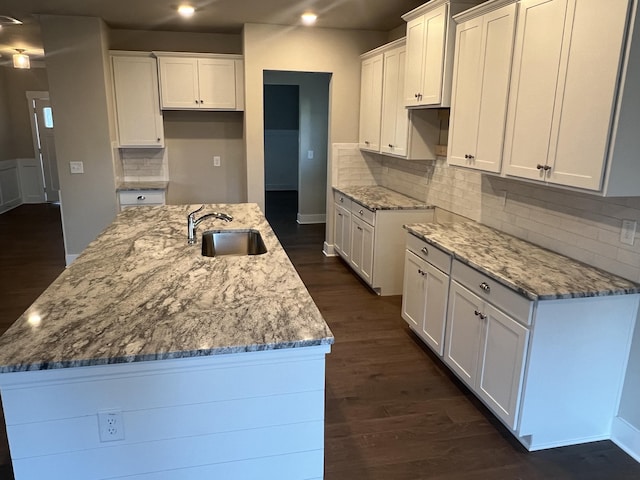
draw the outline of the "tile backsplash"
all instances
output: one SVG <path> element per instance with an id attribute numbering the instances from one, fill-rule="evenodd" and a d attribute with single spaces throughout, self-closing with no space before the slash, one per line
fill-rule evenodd
<path id="1" fill-rule="evenodd" d="M 164 181 L 168 180 L 168 170 L 167 149 L 150 149 L 143 148 L 139 149 L 120 149 L 120 157 L 122 164 L 124 177 L 124 181 Z"/>
<path id="2" fill-rule="evenodd" d="M 360 151 L 357 144 L 334 144 L 333 149 L 333 186 L 381 185 L 500 230 L 533 243 L 634 281 L 640 282 L 640 236 L 637 231 L 633 246 L 620 243 L 620 231 L 623 220 L 634 220 L 640 224 L 640 197 L 607 198 L 482 174 L 477 172 L 448 166 L 444 157 L 434 161 L 409 161 Z"/>

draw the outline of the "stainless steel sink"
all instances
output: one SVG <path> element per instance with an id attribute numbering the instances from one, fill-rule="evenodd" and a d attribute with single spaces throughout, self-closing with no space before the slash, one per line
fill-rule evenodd
<path id="1" fill-rule="evenodd" d="M 251 229 L 252 230 L 240 230 L 207 231 L 202 234 L 202 255 L 210 257 L 229 255 L 259 255 L 267 252 L 265 244 L 259 231 Z"/>

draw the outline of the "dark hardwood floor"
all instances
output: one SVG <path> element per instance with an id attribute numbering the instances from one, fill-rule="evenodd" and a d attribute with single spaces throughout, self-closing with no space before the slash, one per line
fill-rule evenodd
<path id="1" fill-rule="evenodd" d="M 335 335 L 336 342 L 327 358 L 325 453 L 325 480 L 413 480 L 424 479 L 507 480 L 568 479 L 585 480 L 608 479 L 640 479 L 640 465 L 609 441 L 529 453 L 508 432 L 410 331 L 400 316 L 401 297 L 379 297 L 371 291 L 337 258 L 323 256 L 324 225 L 299 225 L 295 223 L 297 200 L 291 193 L 269 192 L 266 205 L 267 216 L 281 242 Z M 3 330 L 18 317 L 64 267 L 58 207 L 45 205 L 19 207 L 0 216 L 0 309 Z M 0 439 L 0 480 L 12 479 L 6 439 Z"/>

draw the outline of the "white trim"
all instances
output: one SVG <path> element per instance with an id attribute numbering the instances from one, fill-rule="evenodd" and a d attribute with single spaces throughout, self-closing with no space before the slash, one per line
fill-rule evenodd
<path id="1" fill-rule="evenodd" d="M 629 423 L 620 417 L 615 417 L 612 422 L 611 439 L 614 443 L 638 462 L 640 462 L 640 430 Z"/>
<path id="2" fill-rule="evenodd" d="M 334 257 L 339 255 L 336 252 L 333 244 L 329 244 L 325 241 L 323 245 L 323 254 L 328 257 Z"/>
<path id="3" fill-rule="evenodd" d="M 303 214 L 297 213 L 297 224 L 313 224 L 326 223 L 326 214 Z"/>
<path id="4" fill-rule="evenodd" d="M 65 257 L 65 262 L 67 267 L 71 265 L 79 256 L 79 254 L 66 254 Z"/>

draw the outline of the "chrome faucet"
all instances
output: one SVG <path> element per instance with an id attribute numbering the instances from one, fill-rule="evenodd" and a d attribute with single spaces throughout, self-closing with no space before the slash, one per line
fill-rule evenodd
<path id="1" fill-rule="evenodd" d="M 197 219 L 195 217 L 196 214 L 204 209 L 204 205 L 194 211 L 188 214 L 187 222 L 188 224 L 188 244 L 196 244 L 195 236 L 195 232 L 198 225 L 205 219 L 213 217 L 229 222 L 233 221 L 233 217 L 225 213 L 212 212 L 204 215 Z"/>

